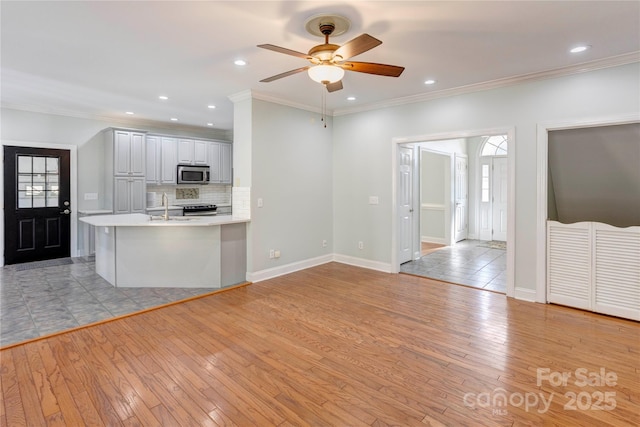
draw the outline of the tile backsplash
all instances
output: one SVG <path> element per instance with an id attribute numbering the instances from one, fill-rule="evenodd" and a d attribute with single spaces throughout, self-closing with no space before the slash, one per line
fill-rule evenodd
<path id="1" fill-rule="evenodd" d="M 209 204 L 226 205 L 231 204 L 231 185 L 208 184 L 210 185 L 194 186 L 182 185 L 178 186 L 174 185 L 158 186 L 147 186 L 147 192 L 155 192 L 155 206 L 161 206 L 162 195 L 165 191 L 169 200 L 169 205 L 196 204 Z"/>
<path id="2" fill-rule="evenodd" d="M 233 215 L 237 217 L 249 219 L 251 218 L 251 211 L 250 207 L 251 195 L 251 191 L 250 187 L 233 187 Z"/>

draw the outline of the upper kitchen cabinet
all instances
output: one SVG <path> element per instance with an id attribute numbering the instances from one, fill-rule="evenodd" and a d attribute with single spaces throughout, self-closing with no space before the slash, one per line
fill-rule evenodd
<path id="1" fill-rule="evenodd" d="M 207 146 L 210 144 L 206 141 L 179 138 L 177 143 L 178 145 L 178 164 L 203 165 L 207 165 L 208 161 Z"/>
<path id="2" fill-rule="evenodd" d="M 147 135 L 146 140 L 146 183 L 159 185 L 166 184 L 176 184 L 177 148 L 177 138 L 154 135 Z"/>
<path id="3" fill-rule="evenodd" d="M 232 144 L 220 144 L 220 182 L 224 184 L 232 184 Z"/>
<path id="4" fill-rule="evenodd" d="M 232 145 L 228 143 L 211 142 L 209 146 L 210 183 L 231 184 L 232 178 Z"/>
<path id="5" fill-rule="evenodd" d="M 107 140 L 113 140 L 114 175 L 119 176 L 145 176 L 145 133 L 117 130 L 108 130 Z"/>

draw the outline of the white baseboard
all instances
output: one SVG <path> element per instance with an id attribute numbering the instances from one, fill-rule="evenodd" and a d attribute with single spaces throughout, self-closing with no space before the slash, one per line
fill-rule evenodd
<path id="1" fill-rule="evenodd" d="M 273 278 L 283 275 L 330 262 L 334 260 L 334 256 L 331 254 L 300 261 L 251 273 L 252 272 L 246 272 L 246 280 L 254 283 Z"/>
<path id="2" fill-rule="evenodd" d="M 354 257 L 345 255 L 335 254 L 333 256 L 333 261 L 341 263 L 370 269 L 387 273 L 391 273 L 391 264 Z"/>
<path id="3" fill-rule="evenodd" d="M 446 239 L 444 238 L 435 237 L 425 236 L 421 236 L 421 242 L 426 243 L 431 243 L 442 244 L 446 245 Z"/>
<path id="4" fill-rule="evenodd" d="M 531 289 L 516 287 L 514 290 L 514 297 L 515 299 L 527 301 L 532 302 L 536 302 L 536 291 Z"/>

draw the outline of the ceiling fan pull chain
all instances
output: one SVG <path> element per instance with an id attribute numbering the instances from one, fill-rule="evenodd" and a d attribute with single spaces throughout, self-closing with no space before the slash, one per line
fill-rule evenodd
<path id="1" fill-rule="evenodd" d="M 322 95 L 322 103 L 321 101 L 322 107 L 322 117 L 321 119 L 324 123 L 324 128 L 326 128 L 327 127 L 326 122 L 326 84 L 323 84 L 322 87 L 321 91 Z"/>

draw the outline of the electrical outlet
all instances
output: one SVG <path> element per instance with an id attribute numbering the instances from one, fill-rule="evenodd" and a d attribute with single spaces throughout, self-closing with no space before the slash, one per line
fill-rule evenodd
<path id="1" fill-rule="evenodd" d="M 274 255 L 275 258 L 280 258 L 280 250 L 275 250 Z"/>
<path id="2" fill-rule="evenodd" d="M 322 247 L 327 247 L 327 240 L 323 240 L 322 243 Z"/>
<path id="3" fill-rule="evenodd" d="M 275 253 L 274 249 L 270 249 L 269 252 L 269 258 L 272 259 L 275 257 Z"/>
<path id="4" fill-rule="evenodd" d="M 358 249 L 362 250 L 364 247 L 363 243 L 364 242 L 360 241 L 358 243 Z"/>
<path id="5" fill-rule="evenodd" d="M 262 198 L 258 198 L 257 201 L 257 206 L 258 208 L 262 208 L 263 206 L 263 200 Z"/>

